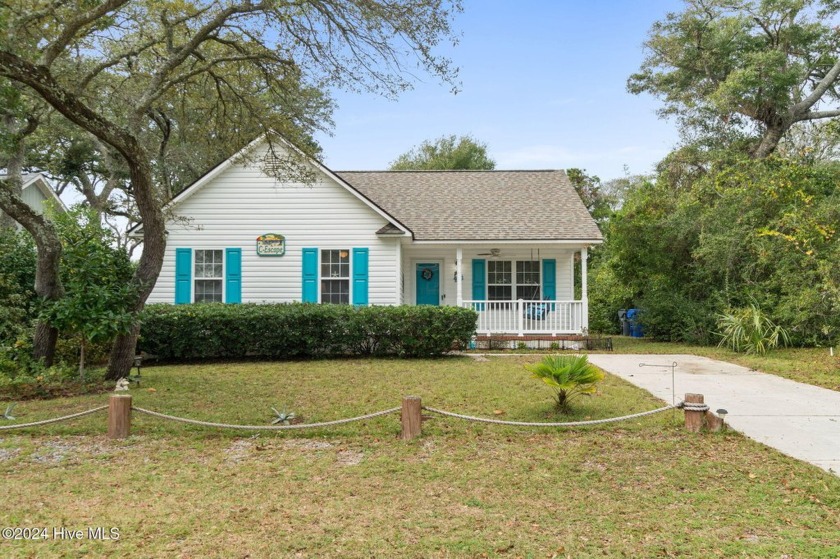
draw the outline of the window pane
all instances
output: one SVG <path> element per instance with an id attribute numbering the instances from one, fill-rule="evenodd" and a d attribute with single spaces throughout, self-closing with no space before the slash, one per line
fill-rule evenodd
<path id="1" fill-rule="evenodd" d="M 195 283 L 195 303 L 206 302 L 222 302 L 222 280 L 197 280 Z"/>
<path id="2" fill-rule="evenodd" d="M 540 267 L 538 261 L 517 261 L 516 282 L 519 285 L 540 285 Z"/>
<path id="3" fill-rule="evenodd" d="M 321 303 L 344 304 L 349 304 L 349 280 L 344 279 L 321 280 Z"/>
<path id="4" fill-rule="evenodd" d="M 512 283 L 512 276 L 511 271 L 512 267 L 510 261 L 494 261 L 490 260 L 488 264 L 488 284 L 501 284 L 508 285 Z"/>
<path id="5" fill-rule="evenodd" d="M 339 250 L 321 250 L 321 278 L 349 278 L 350 274 L 349 257 L 349 250 L 345 249 Z"/>
<path id="6" fill-rule="evenodd" d="M 196 278 L 223 278 L 222 250 L 195 250 L 195 274 Z"/>
<path id="7" fill-rule="evenodd" d="M 541 291 L 539 285 L 521 285 L 517 287 L 517 294 L 516 298 L 519 299 L 530 300 L 534 301 L 541 300 Z"/>
<path id="8" fill-rule="evenodd" d="M 492 286 L 488 286 L 488 300 L 493 301 L 508 301 L 512 300 L 511 293 L 512 295 L 512 290 L 511 286 Z"/>

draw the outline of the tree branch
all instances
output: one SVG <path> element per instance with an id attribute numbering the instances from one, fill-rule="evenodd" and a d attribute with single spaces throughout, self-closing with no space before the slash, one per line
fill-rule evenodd
<path id="1" fill-rule="evenodd" d="M 819 119 L 836 117 L 840 116 L 840 109 L 832 109 L 834 110 L 815 111 L 811 111 L 801 116 L 798 120 L 815 120 Z"/>
<path id="2" fill-rule="evenodd" d="M 840 77 L 840 59 L 838 59 L 830 70 L 815 87 L 811 94 L 801 101 L 793 106 L 790 110 L 791 115 L 795 118 L 800 114 L 804 113 L 817 103 L 823 95 Z"/>
<path id="3" fill-rule="evenodd" d="M 65 25 L 64 29 L 54 41 L 47 45 L 44 49 L 40 60 L 40 64 L 46 67 L 50 66 L 83 27 L 95 21 L 110 12 L 121 7 L 129 1 L 127 0 L 107 0 L 102 4 L 95 7 L 90 10 L 79 15 Z"/>

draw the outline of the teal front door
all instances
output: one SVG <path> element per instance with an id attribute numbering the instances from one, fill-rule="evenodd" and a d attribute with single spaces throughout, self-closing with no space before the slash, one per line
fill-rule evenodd
<path id="1" fill-rule="evenodd" d="M 416 266 L 416 305 L 440 305 L 440 266 L 436 263 L 418 263 Z"/>

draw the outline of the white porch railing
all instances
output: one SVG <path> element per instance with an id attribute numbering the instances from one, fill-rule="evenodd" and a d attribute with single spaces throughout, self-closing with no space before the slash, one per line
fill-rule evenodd
<path id="1" fill-rule="evenodd" d="M 523 300 L 513 301 L 483 301 L 467 300 L 463 301 L 463 307 L 472 309 L 478 313 L 477 334 L 513 334 L 517 335 L 536 334 L 583 334 L 583 320 L 584 306 L 583 301 L 555 301 Z"/>

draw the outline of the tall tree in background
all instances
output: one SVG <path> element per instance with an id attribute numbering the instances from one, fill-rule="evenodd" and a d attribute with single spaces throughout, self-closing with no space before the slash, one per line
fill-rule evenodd
<path id="1" fill-rule="evenodd" d="M 33 288 L 40 302 L 52 302 L 62 298 L 64 290 L 59 273 L 62 246 L 57 229 L 49 219 L 33 210 L 22 198 L 23 172 L 25 167 L 27 146 L 29 139 L 39 127 L 40 120 L 47 111 L 46 104 L 34 97 L 20 84 L 0 78 L 0 149 L 0 168 L 6 169 L 6 178 L 0 182 L 0 209 L 4 215 L 0 223 L 0 228 L 10 227 L 9 218 L 20 224 L 33 238 L 37 251 L 37 262 Z M 33 358 L 41 360 L 48 366 L 53 362 L 59 332 L 46 318 L 35 325 L 33 344 Z"/>
<path id="2" fill-rule="evenodd" d="M 132 310 L 141 310 L 161 269 L 165 247 L 163 204 L 167 191 L 155 169 L 161 151 L 177 139 L 187 155 L 203 142 L 235 142 L 251 132 L 237 120 L 246 113 L 263 129 L 274 128 L 311 149 L 310 132 L 328 125 L 329 106 L 322 93 L 326 84 L 394 96 L 411 86 L 412 71 L 420 68 L 453 85 L 456 75 L 448 60 L 434 55 L 434 46 L 452 38 L 451 19 L 460 8 L 459 0 L 312 0 L 297 2 L 234 0 L 205 2 L 104 0 L 94 1 L 11 0 L 4 3 L 0 23 L 0 76 L 22 85 L 73 124 L 93 136 L 124 171 L 128 192 L 143 222 L 144 248 L 134 279 L 138 295 Z M 117 337 L 110 359 L 108 375 L 113 378 L 128 374 L 139 330 Z M 206 122 L 221 123 L 206 137 Z"/>
<path id="3" fill-rule="evenodd" d="M 726 134 L 749 139 L 749 152 L 756 158 L 765 158 L 774 151 L 782 138 L 794 124 L 840 116 L 840 90 L 840 34 L 835 26 L 840 7 L 837 2 L 826 0 L 687 0 L 684 12 L 668 14 L 665 19 L 654 24 L 645 45 L 648 54 L 639 71 L 628 79 L 628 89 L 633 93 L 647 92 L 664 99 L 663 116 L 677 115 L 688 130 L 720 139 Z"/>
<path id="4" fill-rule="evenodd" d="M 461 136 L 451 135 L 441 137 L 431 141 L 425 141 L 398 157 L 390 166 L 390 170 L 491 170 L 495 168 L 495 161 L 488 156 L 488 149 L 486 144 L 477 140 L 470 136 Z"/>

